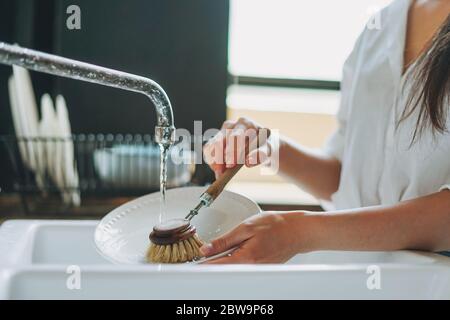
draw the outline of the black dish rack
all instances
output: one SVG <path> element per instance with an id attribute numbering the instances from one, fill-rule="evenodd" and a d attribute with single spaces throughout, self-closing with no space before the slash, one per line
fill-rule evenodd
<path id="1" fill-rule="evenodd" d="M 135 197 L 160 190 L 158 185 L 148 186 L 135 186 L 131 183 L 110 184 L 106 182 L 101 178 L 94 162 L 94 153 L 98 150 L 104 150 L 115 146 L 142 147 L 157 146 L 151 135 L 133 134 L 77 134 L 67 138 L 17 137 L 12 135 L 0 136 L 0 143 L 7 152 L 9 161 L 13 169 L 13 179 L 12 190 L 19 195 L 23 211 L 26 215 L 31 214 L 56 214 L 76 212 L 80 210 L 64 203 L 61 196 L 62 192 L 76 192 L 80 194 L 83 207 L 86 199 L 119 198 Z M 51 176 L 46 171 L 43 179 L 39 185 L 36 180 L 36 175 L 22 158 L 24 153 L 28 156 L 30 148 L 37 148 L 45 144 L 53 144 L 57 146 L 68 142 L 73 143 L 74 158 L 78 174 L 78 186 L 71 185 L 57 186 Z M 141 175 L 131 163 L 122 158 L 116 166 L 118 171 L 122 177 Z M 205 184 L 210 177 L 195 170 L 195 175 L 191 171 L 191 180 L 167 186 L 170 187 Z M 44 156 L 39 159 L 34 159 L 35 163 L 48 161 L 49 155 L 44 152 Z M 144 158 L 137 161 L 146 161 Z"/>

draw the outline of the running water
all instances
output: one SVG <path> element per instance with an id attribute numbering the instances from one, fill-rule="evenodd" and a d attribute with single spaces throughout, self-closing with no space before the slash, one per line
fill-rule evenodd
<path id="1" fill-rule="evenodd" d="M 160 158 L 160 206 L 159 223 L 165 222 L 166 218 L 166 193 L 167 171 L 167 164 L 169 145 L 159 144 L 161 153 Z"/>

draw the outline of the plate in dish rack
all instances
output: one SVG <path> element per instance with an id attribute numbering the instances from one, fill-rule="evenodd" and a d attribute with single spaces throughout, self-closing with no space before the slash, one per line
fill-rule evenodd
<path id="1" fill-rule="evenodd" d="M 96 228 L 95 235 L 95 241 L 97 248 L 101 254 L 114 263 L 127 264 L 146 264 L 145 257 L 149 244 L 149 234 L 155 224 L 159 223 L 160 205 L 160 194 L 158 192 L 138 198 L 115 209 L 104 217 Z M 225 233 L 247 218 L 261 211 L 258 205 L 250 199 L 236 193 L 225 190 L 209 208 L 203 208 L 197 216 L 191 222 L 196 226 L 198 234 L 204 241 L 208 241 Z M 200 195 L 205 191 L 207 187 L 186 187 L 168 190 L 166 194 L 166 202 L 165 219 L 184 218 L 192 208 L 197 205 Z"/>

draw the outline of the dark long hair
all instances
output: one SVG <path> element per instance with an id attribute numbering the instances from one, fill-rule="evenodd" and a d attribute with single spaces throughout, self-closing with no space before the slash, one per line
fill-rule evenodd
<path id="1" fill-rule="evenodd" d="M 450 95 L 450 13 L 440 29 L 432 39 L 427 51 L 420 56 L 414 69 L 408 76 L 412 82 L 411 92 L 407 100 L 406 106 L 400 119 L 400 122 L 410 116 L 418 108 L 418 116 L 411 143 L 413 143 L 422 135 L 424 131 L 431 128 L 433 135 L 447 133 L 447 115 L 449 111 Z"/>

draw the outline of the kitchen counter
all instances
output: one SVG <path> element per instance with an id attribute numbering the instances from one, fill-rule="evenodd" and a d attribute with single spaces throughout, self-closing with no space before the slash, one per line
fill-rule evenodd
<path id="1" fill-rule="evenodd" d="M 84 197 L 82 200 L 82 206 L 78 208 L 56 209 L 52 202 L 57 202 L 60 200 L 50 201 L 42 200 L 29 214 L 25 214 L 22 205 L 20 196 L 16 194 L 2 194 L 0 197 L 0 223 L 7 219 L 17 218 L 38 219 L 99 219 L 115 208 L 137 197 Z M 285 183 L 269 183 L 231 182 L 227 187 L 227 189 L 244 195 L 258 203 L 263 210 L 299 210 L 320 211 L 322 210 L 317 200 L 310 195 L 291 184 Z"/>

